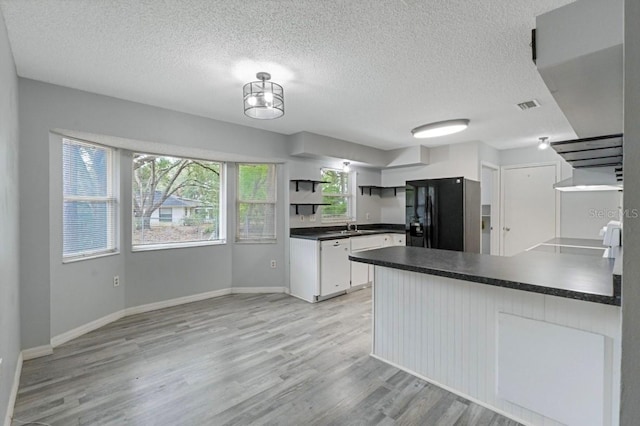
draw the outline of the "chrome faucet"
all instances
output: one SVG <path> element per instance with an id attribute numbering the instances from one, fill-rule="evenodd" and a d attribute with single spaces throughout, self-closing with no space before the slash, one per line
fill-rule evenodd
<path id="1" fill-rule="evenodd" d="M 352 223 L 346 222 L 347 230 L 348 231 L 357 231 L 357 225 L 356 223 Z"/>

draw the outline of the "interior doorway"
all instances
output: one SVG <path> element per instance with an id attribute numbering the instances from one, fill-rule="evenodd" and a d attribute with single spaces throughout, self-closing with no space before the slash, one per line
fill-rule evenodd
<path id="1" fill-rule="evenodd" d="M 539 243 L 546 241 L 555 237 L 558 220 L 557 197 L 557 192 L 552 185 L 557 182 L 558 170 L 558 164 L 544 164 L 521 167 L 502 167 L 502 204 L 503 208 L 501 233 L 502 237 L 501 253 L 507 257 L 521 252 Z"/>
<path id="2" fill-rule="evenodd" d="M 481 254 L 499 255 L 500 251 L 499 248 L 499 193 L 499 170 L 498 166 L 483 162 L 481 165 L 481 218 L 482 222 L 481 227 Z"/>

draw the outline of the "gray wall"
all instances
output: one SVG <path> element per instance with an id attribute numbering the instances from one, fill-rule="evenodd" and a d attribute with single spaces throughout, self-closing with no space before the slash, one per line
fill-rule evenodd
<path id="1" fill-rule="evenodd" d="M 288 203 L 288 193 L 279 198 L 278 244 L 236 244 L 233 240 L 233 201 L 228 204 L 228 241 L 226 245 L 131 253 L 131 190 L 129 186 L 131 169 L 130 149 L 164 154 L 194 156 L 226 161 L 282 161 L 288 157 L 287 137 L 283 135 L 144 105 L 25 79 L 19 79 L 21 147 L 20 171 L 21 185 L 21 248 L 23 349 L 49 344 L 51 337 L 121 309 L 234 286 L 288 286 L 285 263 L 287 218 L 283 213 Z M 61 170 L 59 140 L 50 134 L 51 129 L 62 129 L 62 133 L 76 135 L 95 135 L 90 139 L 120 147 L 121 199 L 121 254 L 62 265 L 60 204 Z M 228 173 L 230 183 L 229 200 L 233 200 L 234 174 L 231 164 Z M 288 165 L 283 165 L 278 181 L 283 187 Z M 112 280 L 117 273 L 121 278 L 121 288 L 113 288 Z M 270 269 L 270 259 L 278 260 L 278 268 Z"/>
<path id="2" fill-rule="evenodd" d="M 0 370 L 0 422 L 4 422 L 20 348 L 19 277 L 19 241 L 18 230 L 19 226 L 18 155 L 18 84 L 15 66 L 7 35 L 4 19 L 0 12 L 0 269 L 1 273 L 0 284 L 0 356 L 3 360 Z"/>
<path id="3" fill-rule="evenodd" d="M 372 185 L 379 186 L 381 182 L 380 171 L 377 169 L 354 166 L 351 171 L 353 196 L 355 203 L 356 215 L 355 219 L 358 224 L 381 223 L 381 200 L 394 195 L 386 192 L 381 196 L 375 191 L 371 197 L 367 192 L 363 195 L 357 186 L 364 185 Z M 327 159 L 294 158 L 289 163 L 289 179 L 298 179 L 321 180 L 321 168 L 334 168 L 341 169 L 343 165 L 343 160 Z M 293 207 L 289 207 L 289 221 L 290 227 L 313 227 L 338 225 L 342 223 L 322 223 L 321 210 L 317 211 L 315 215 L 315 221 L 310 207 L 301 207 L 297 216 Z M 289 183 L 289 202 L 297 202 L 306 203 L 321 202 L 322 198 L 321 193 L 322 189 L 321 185 L 316 186 L 316 193 L 312 192 L 310 184 L 299 184 L 299 191 L 296 192 L 294 183 Z M 304 222 L 300 219 L 304 215 Z"/>
<path id="4" fill-rule="evenodd" d="M 640 309 L 635 305 L 640 303 L 640 264 L 637 257 L 640 252 L 640 218 L 626 217 L 624 229 L 624 249 L 622 311 L 622 362 L 621 371 L 622 383 L 621 406 L 621 425 L 626 426 L 636 425 L 640 416 L 640 344 L 638 333 L 640 326 Z M 636 24 L 640 21 L 640 3 L 636 0 L 625 0 L 625 38 L 624 129 L 625 140 L 624 151 L 624 179 L 625 187 L 624 206 L 625 210 L 640 209 L 640 146 L 640 91 L 640 33 Z"/>
<path id="5" fill-rule="evenodd" d="M 124 256 L 120 254 L 62 264 L 62 136 L 51 134 L 49 138 L 49 168 L 50 172 L 49 185 L 49 235 L 50 247 L 49 251 L 50 279 L 50 310 L 51 314 L 50 335 L 54 336 L 112 313 L 123 309 L 126 278 Z M 124 203 L 119 203 L 119 218 L 126 218 L 132 216 L 123 210 Z M 119 276 L 122 284 L 118 287 L 113 288 L 113 278 L 115 274 Z M 118 170 L 120 151 L 117 151 L 115 169 Z M 123 194 L 124 180 L 121 180 L 121 187 L 117 193 Z M 123 247 L 120 242 L 117 247 Z"/>

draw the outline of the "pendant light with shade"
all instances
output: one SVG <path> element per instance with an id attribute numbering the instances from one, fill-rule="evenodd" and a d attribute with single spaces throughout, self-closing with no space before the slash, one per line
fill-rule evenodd
<path id="1" fill-rule="evenodd" d="M 259 119 L 275 119 L 284 116 L 284 94 L 283 87 L 276 83 L 270 81 L 271 75 L 265 72 L 260 72 L 255 76 L 260 80 L 245 84 L 243 88 L 244 112 L 248 117 Z"/>

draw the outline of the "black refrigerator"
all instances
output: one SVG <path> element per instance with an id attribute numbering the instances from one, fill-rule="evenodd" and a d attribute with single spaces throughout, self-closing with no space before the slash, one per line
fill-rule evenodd
<path id="1" fill-rule="evenodd" d="M 472 252 L 480 253 L 481 229 L 481 202 L 480 183 L 460 177 L 406 181 L 406 245 L 439 249 Z"/>

